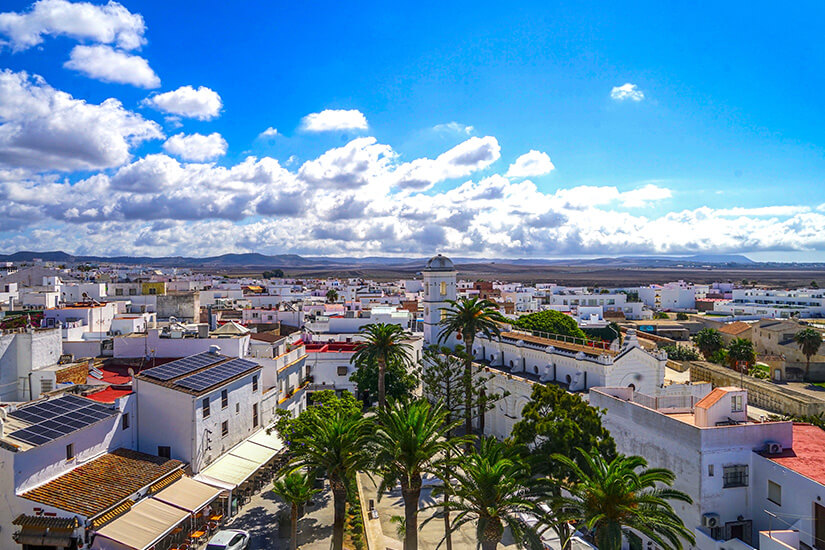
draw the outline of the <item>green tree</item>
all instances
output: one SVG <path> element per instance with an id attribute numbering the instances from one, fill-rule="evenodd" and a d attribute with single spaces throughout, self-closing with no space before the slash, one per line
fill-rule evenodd
<path id="1" fill-rule="evenodd" d="M 418 369 L 409 369 L 397 363 L 392 361 L 387 365 L 385 377 L 385 393 L 388 399 L 398 399 L 408 396 L 418 387 L 419 381 Z M 356 384 L 359 394 L 367 393 L 373 401 L 379 393 L 378 388 L 379 370 L 377 361 L 357 363 L 356 369 L 350 377 L 350 381 Z"/>
<path id="2" fill-rule="evenodd" d="M 522 548 L 543 548 L 536 527 L 527 525 L 521 518 L 523 514 L 543 516 L 539 504 L 543 493 L 536 490 L 540 482 L 532 478 L 529 467 L 522 459 L 517 449 L 510 445 L 492 438 L 482 438 L 479 449 L 474 449 L 469 453 L 455 458 L 460 465 L 455 470 L 456 485 L 444 483 L 433 490 L 435 497 L 448 491 L 450 498 L 446 506 L 457 513 L 450 530 L 455 531 L 465 524 L 475 522 L 477 543 L 484 550 L 495 550 L 501 541 L 505 527 L 509 528 L 517 544 Z"/>
<path id="3" fill-rule="evenodd" d="M 665 350 L 669 358 L 678 361 L 695 361 L 700 359 L 699 352 L 692 348 L 677 344 L 664 346 L 661 349 Z"/>
<path id="4" fill-rule="evenodd" d="M 554 498 L 556 507 L 564 508 L 567 519 L 582 521 L 595 535 L 595 542 L 600 550 L 619 550 L 622 546 L 622 530 L 627 527 L 637 530 L 652 540 L 660 547 L 671 550 L 683 550 L 682 539 L 694 544 L 694 536 L 677 515 L 668 501 L 693 502 L 688 495 L 671 487 L 675 478 L 673 473 L 665 469 L 647 468 L 647 463 L 642 457 L 620 455 L 612 459 L 605 459 L 598 451 L 588 452 L 578 450 L 584 462 L 584 467 L 568 456 L 561 454 L 553 454 L 552 459 L 574 472 L 574 481 L 564 484 L 569 496 Z"/>
<path id="5" fill-rule="evenodd" d="M 463 418 L 467 398 L 464 394 L 466 372 L 463 368 L 465 351 L 462 346 L 458 346 L 454 354 L 450 354 L 450 348 L 433 346 L 424 351 L 422 378 L 423 393 L 433 403 L 440 403 L 446 411 L 445 424 L 452 425 L 453 420 Z M 507 396 L 499 393 L 489 393 L 485 391 L 488 381 L 495 376 L 480 369 L 472 369 L 470 408 L 472 417 L 484 418 L 484 414 L 493 408 L 496 402 Z M 452 550 L 452 541 L 450 525 L 450 513 L 447 504 L 450 496 L 445 492 L 443 496 L 445 507 L 443 511 L 446 550 Z M 449 449 L 445 453 L 442 479 L 449 479 L 453 477 Z M 454 437 L 454 430 L 450 429 L 447 433 L 448 438 Z"/>
<path id="6" fill-rule="evenodd" d="M 312 393 L 312 403 L 296 417 L 293 417 L 291 412 L 283 409 L 277 409 L 274 427 L 282 441 L 289 447 L 295 441 L 305 438 L 312 437 L 314 427 L 320 422 L 328 421 L 340 413 L 346 416 L 356 416 L 360 414 L 362 407 L 360 402 L 349 392 L 344 392 L 339 397 L 333 390 L 325 390 Z"/>
<path id="7" fill-rule="evenodd" d="M 291 525 L 290 532 L 290 550 L 296 550 L 297 546 L 297 526 L 299 511 L 300 507 L 310 500 L 319 490 L 313 488 L 313 481 L 309 475 L 296 471 L 287 474 L 274 482 L 273 492 L 282 498 L 291 508 L 291 512 L 290 521 Z"/>
<path id="8" fill-rule="evenodd" d="M 670 318 L 668 314 L 665 312 L 655 312 L 653 316 L 654 319 L 662 320 L 666 320 Z"/>
<path id="9" fill-rule="evenodd" d="M 400 325 L 380 323 L 364 325 L 359 332 L 365 340 L 360 343 L 357 350 L 351 358 L 351 362 L 357 365 L 368 364 L 374 361 L 378 366 L 378 377 L 377 384 L 379 407 L 384 408 L 386 404 L 386 396 L 385 381 L 386 371 L 388 363 L 394 363 L 406 369 L 412 367 L 413 363 L 411 352 L 412 346 L 406 341 L 411 337 Z"/>
<path id="10" fill-rule="evenodd" d="M 457 300 L 448 301 L 448 307 L 444 309 L 438 340 L 439 344 L 445 342 L 453 335 L 457 333 L 461 335 L 465 346 L 464 365 L 465 429 L 466 434 L 472 433 L 473 405 L 472 371 L 473 355 L 472 357 L 474 339 L 478 333 L 489 339 L 500 336 L 501 324 L 507 321 L 498 311 L 495 303 L 488 300 L 473 298 L 461 298 Z"/>
<path id="11" fill-rule="evenodd" d="M 680 321 L 685 321 L 689 319 L 689 316 L 684 312 L 678 312 L 676 316 L 676 319 Z"/>
<path id="12" fill-rule="evenodd" d="M 437 473 L 442 462 L 450 451 L 455 451 L 455 444 L 461 441 L 449 438 L 448 433 L 460 422 L 446 423 L 448 412 L 441 404 L 432 405 L 424 398 L 412 400 L 403 399 L 394 401 L 386 408 L 377 410 L 377 428 L 373 438 L 375 446 L 374 468 L 382 478 L 379 495 L 399 482 L 405 507 L 404 525 L 405 529 L 404 546 L 406 550 L 418 549 L 418 513 L 423 473 Z"/>
<path id="13" fill-rule="evenodd" d="M 809 375 L 811 357 L 817 353 L 823 341 L 822 334 L 809 326 L 795 333 L 794 340 L 799 347 L 801 351 L 806 358 L 806 363 L 805 378 L 807 379 Z"/>
<path id="14" fill-rule="evenodd" d="M 756 354 L 752 340 L 741 338 L 734 338 L 731 342 L 728 348 L 727 355 L 727 363 L 730 368 L 746 372 L 756 362 Z"/>
<path id="15" fill-rule="evenodd" d="M 544 310 L 538 312 L 520 316 L 513 322 L 513 326 L 524 330 L 533 331 L 537 331 L 585 339 L 586 335 L 578 326 L 577 321 L 570 316 L 555 310 Z"/>
<path id="16" fill-rule="evenodd" d="M 310 427 L 312 431 L 311 435 L 295 439 L 289 447 L 290 457 L 283 471 L 289 472 L 297 469 L 306 468 L 309 472 L 322 471 L 329 481 L 333 496 L 334 516 L 332 549 L 342 550 L 347 502 L 347 484 L 358 472 L 366 469 L 371 461 L 370 439 L 374 429 L 373 423 L 360 413 L 352 415 L 339 410 L 331 416 L 314 416 Z"/>
<path id="17" fill-rule="evenodd" d="M 326 298 L 327 302 L 332 303 L 334 303 L 338 301 L 339 296 L 338 292 L 334 289 L 329 289 L 326 293 Z"/>
<path id="18" fill-rule="evenodd" d="M 278 278 L 283 278 L 284 276 L 284 272 L 280 269 L 274 269 L 276 270 L 268 271 L 264 271 L 263 274 L 263 278 L 265 279 Z"/>
<path id="19" fill-rule="evenodd" d="M 621 344 L 621 335 L 620 328 L 616 322 L 610 322 L 607 326 L 600 328 L 588 328 L 582 329 L 587 338 L 611 342 L 618 339 Z"/>
<path id="20" fill-rule="evenodd" d="M 706 360 L 711 360 L 711 357 L 718 351 L 724 347 L 724 345 L 721 334 L 718 330 L 710 328 L 702 328 L 693 338 L 694 342 L 699 349 Z"/>

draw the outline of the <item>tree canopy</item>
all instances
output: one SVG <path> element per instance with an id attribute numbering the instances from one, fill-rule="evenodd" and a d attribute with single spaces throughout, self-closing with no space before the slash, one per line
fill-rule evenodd
<path id="1" fill-rule="evenodd" d="M 584 339 L 587 335 L 579 328 L 575 319 L 563 313 L 553 310 L 546 310 L 521 316 L 513 322 L 514 326 L 525 330 L 538 331 L 580 338 Z"/>
<path id="2" fill-rule="evenodd" d="M 385 381 L 385 391 L 388 398 L 397 399 L 409 396 L 418 385 L 419 378 L 417 369 L 409 369 L 397 361 L 391 361 L 386 368 Z M 350 375 L 350 381 L 356 384 L 359 395 L 368 392 L 371 401 L 378 400 L 378 386 L 379 370 L 378 361 L 363 361 L 356 365 L 356 370 Z"/>
<path id="3" fill-rule="evenodd" d="M 350 392 L 344 392 L 340 397 L 332 390 L 324 390 L 313 393 L 313 403 L 297 416 L 293 418 L 290 412 L 282 409 L 276 411 L 277 418 L 274 426 L 279 436 L 285 444 L 305 438 L 312 437 L 314 427 L 321 421 L 335 417 L 339 411 L 347 416 L 355 416 L 361 413 L 361 404 Z"/>

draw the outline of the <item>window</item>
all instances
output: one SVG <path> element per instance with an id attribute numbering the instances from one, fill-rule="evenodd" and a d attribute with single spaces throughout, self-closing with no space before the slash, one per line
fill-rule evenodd
<path id="1" fill-rule="evenodd" d="M 781 497 L 782 487 L 778 484 L 774 482 L 769 480 L 768 483 L 768 500 L 776 504 L 781 506 Z"/>
<path id="2" fill-rule="evenodd" d="M 122 429 L 125 430 L 129 428 L 129 413 L 124 413 L 122 417 Z"/>
<path id="3" fill-rule="evenodd" d="M 441 282 L 440 285 L 440 294 L 443 296 L 447 294 L 447 283 L 445 282 Z"/>
<path id="4" fill-rule="evenodd" d="M 723 488 L 744 487 L 748 486 L 748 465 L 737 465 L 735 466 L 725 466 L 723 469 L 723 473 L 724 479 L 723 484 Z"/>
<path id="5" fill-rule="evenodd" d="M 714 466 L 715 465 L 712 464 L 708 465 L 708 475 L 709 477 L 713 477 L 714 475 Z"/>
<path id="6" fill-rule="evenodd" d="M 221 395 L 221 405 L 222 409 L 224 409 L 228 407 L 228 391 L 226 390 L 222 390 Z"/>
<path id="7" fill-rule="evenodd" d="M 255 392 L 258 390 L 258 375 L 253 375 L 252 380 L 252 391 Z"/>
<path id="8" fill-rule="evenodd" d="M 223 421 L 221 425 L 221 436 L 223 437 L 227 436 L 229 432 L 228 421 Z"/>
<path id="9" fill-rule="evenodd" d="M 118 296 L 122 296 L 123 294 L 123 289 L 121 288 L 116 288 L 115 291 L 115 295 Z"/>
<path id="10" fill-rule="evenodd" d="M 337 372 L 338 376 L 346 376 L 348 373 L 348 367 L 346 366 L 338 366 L 337 368 Z"/>
<path id="11" fill-rule="evenodd" d="M 157 453 L 159 457 L 169 459 L 171 458 L 171 447 L 169 446 L 158 446 L 158 451 Z"/>
<path id="12" fill-rule="evenodd" d="M 258 404 L 254 402 L 253 407 L 253 428 L 257 427 L 259 422 Z"/>
<path id="13" fill-rule="evenodd" d="M 743 412 L 743 397 L 740 393 L 740 395 L 735 395 L 731 396 L 731 412 Z"/>
<path id="14" fill-rule="evenodd" d="M 129 291 L 129 295 L 135 295 L 137 294 L 137 290 L 134 288 L 130 288 Z"/>
<path id="15" fill-rule="evenodd" d="M 240 404 L 238 403 L 236 403 L 236 413 L 237 415 L 240 411 Z"/>
<path id="16" fill-rule="evenodd" d="M 148 290 L 148 294 L 151 295 L 156 295 L 157 291 L 157 289 L 152 287 L 151 286 Z"/>
<path id="17" fill-rule="evenodd" d="M 208 418 L 210 415 L 210 402 L 208 397 L 202 400 L 202 408 L 203 418 Z"/>
<path id="18" fill-rule="evenodd" d="M 72 443 L 67 445 L 66 446 L 66 460 L 69 461 L 73 459 L 74 459 L 75 455 L 74 450 L 74 444 Z"/>

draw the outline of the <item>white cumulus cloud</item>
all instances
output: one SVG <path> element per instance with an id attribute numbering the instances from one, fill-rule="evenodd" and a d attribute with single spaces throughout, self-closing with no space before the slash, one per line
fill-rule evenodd
<path id="1" fill-rule="evenodd" d="M 277 129 L 273 127 L 270 127 L 265 130 L 259 134 L 259 137 L 264 138 L 268 138 L 275 137 L 279 135 L 279 133 Z"/>
<path id="2" fill-rule="evenodd" d="M 440 133 L 453 133 L 471 135 L 475 130 L 472 125 L 465 125 L 455 121 L 451 122 L 437 125 L 433 127 L 433 130 Z"/>
<path id="3" fill-rule="evenodd" d="M 618 101 L 622 101 L 631 100 L 635 102 L 638 102 L 643 100 L 645 96 L 642 90 L 638 89 L 637 85 L 630 83 L 626 83 L 622 85 L 613 87 L 610 94 L 611 98 Z"/>
<path id="4" fill-rule="evenodd" d="M 81 72 L 92 78 L 108 82 L 128 84 L 145 88 L 156 88 L 160 86 L 160 79 L 150 67 L 147 60 L 142 57 L 134 55 L 103 45 L 88 46 L 78 45 L 72 49 L 69 60 L 63 65 L 67 68 Z"/>
<path id="5" fill-rule="evenodd" d="M 222 101 L 218 93 L 205 86 L 201 86 L 196 89 L 191 86 L 187 85 L 175 90 L 150 96 L 144 103 L 161 111 L 172 115 L 201 120 L 210 120 L 218 116 L 222 107 Z"/>
<path id="6" fill-rule="evenodd" d="M 368 126 L 366 118 L 359 110 L 336 110 L 329 109 L 316 113 L 312 113 L 304 117 L 302 121 L 302 127 L 305 131 L 314 132 L 319 132 L 341 130 L 367 129 Z"/>
<path id="7" fill-rule="evenodd" d="M 646 184 L 643 187 L 622 193 L 618 196 L 623 206 L 630 208 L 647 206 L 651 203 L 667 199 L 672 197 L 672 193 L 670 189 L 658 186 L 654 184 Z"/>
<path id="8" fill-rule="evenodd" d="M 529 152 L 518 157 L 515 162 L 511 164 L 505 176 L 512 178 L 521 178 L 545 175 L 551 172 L 555 167 L 550 158 L 546 153 L 535 150 L 530 150 Z"/>
<path id="9" fill-rule="evenodd" d="M 399 187 L 419 190 L 426 189 L 439 182 L 449 179 L 465 177 L 488 166 L 500 158 L 500 146 L 495 137 L 491 136 L 472 137 L 440 155 L 435 159 L 421 158 L 399 166 L 395 172 L 396 183 Z"/>
<path id="10" fill-rule="evenodd" d="M 132 13 L 118 2 L 110 1 L 103 5 L 97 5 L 87 2 L 70 2 L 66 0 L 39 0 L 32 5 L 30 9 L 24 12 L 10 12 L 0 13 L 0 33 L 8 37 L 13 51 L 21 51 L 42 43 L 44 36 L 66 36 L 76 39 L 116 45 L 124 49 L 134 49 L 140 47 L 144 42 L 145 23 L 141 15 Z"/>
<path id="11" fill-rule="evenodd" d="M 29 76 L 26 72 L 0 71 L 0 164 L 9 167 L 25 167 L 41 171 L 58 170 L 63 171 L 100 169 L 118 166 L 129 161 L 131 148 L 145 141 L 164 138 L 158 124 L 124 108 L 118 99 L 110 98 L 99 104 L 88 103 L 50 86 L 40 76 Z"/>
<path id="12" fill-rule="evenodd" d="M 208 135 L 196 133 L 188 135 L 181 133 L 175 135 L 169 138 L 163 145 L 163 149 L 167 152 L 186 160 L 199 162 L 204 161 L 211 160 L 224 155 L 227 149 L 227 142 L 219 133 L 215 132 Z"/>

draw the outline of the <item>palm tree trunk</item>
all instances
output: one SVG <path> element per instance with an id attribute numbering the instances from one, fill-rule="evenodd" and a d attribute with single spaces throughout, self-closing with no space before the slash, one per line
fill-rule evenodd
<path id="1" fill-rule="evenodd" d="M 473 363 L 472 348 L 474 336 L 468 332 L 463 335 L 465 342 L 467 355 L 465 361 L 464 383 L 465 403 L 464 411 L 465 417 L 465 433 L 469 435 L 473 432 L 472 426 L 473 406 L 472 371 L 472 361 Z M 472 448 L 472 443 L 468 442 L 466 447 L 468 451 Z"/>
<path id="2" fill-rule="evenodd" d="M 293 503 L 291 507 L 291 519 L 290 542 L 290 550 L 297 550 L 297 532 L 298 512 L 299 512 L 297 504 Z"/>
<path id="3" fill-rule="evenodd" d="M 404 550 L 417 550 L 418 546 L 418 523 L 417 518 L 421 488 L 421 475 L 412 477 L 410 485 L 403 479 L 401 484 L 402 494 L 404 500 L 405 510 L 405 527 Z"/>
<path id="4" fill-rule="evenodd" d="M 488 518 L 487 526 L 482 534 L 482 539 L 480 543 L 482 550 L 495 550 L 501 541 L 504 529 L 499 519 L 495 518 Z"/>
<path id="5" fill-rule="evenodd" d="M 344 528 L 346 509 L 346 487 L 342 479 L 331 479 L 330 482 L 333 494 L 334 514 L 333 535 L 332 550 L 343 550 Z"/>
<path id="6" fill-rule="evenodd" d="M 379 406 L 382 410 L 386 408 L 386 396 L 385 383 L 386 365 L 386 361 L 384 357 L 379 357 L 378 360 L 379 371 L 378 380 L 378 390 Z"/>
<path id="7" fill-rule="evenodd" d="M 807 381 L 809 380 L 810 364 L 810 356 L 806 356 L 806 367 L 804 376 L 804 380 Z"/>
<path id="8" fill-rule="evenodd" d="M 444 503 L 444 524 L 445 534 L 446 550 L 452 550 L 452 540 L 450 526 L 450 514 L 448 505 L 449 501 L 449 495 L 445 492 L 443 497 Z"/>

